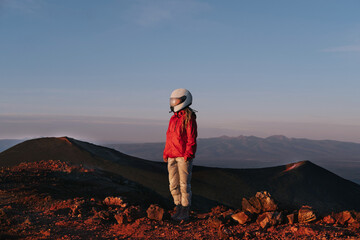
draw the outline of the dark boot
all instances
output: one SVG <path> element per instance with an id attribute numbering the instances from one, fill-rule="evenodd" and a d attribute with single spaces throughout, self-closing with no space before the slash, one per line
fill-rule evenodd
<path id="1" fill-rule="evenodd" d="M 182 206 L 181 211 L 180 213 L 176 219 L 178 221 L 187 221 L 189 218 L 190 210 L 190 206 L 185 206 L 187 207 L 183 207 Z"/>
<path id="2" fill-rule="evenodd" d="M 174 220 L 177 220 L 178 217 L 181 212 L 182 208 L 183 207 L 179 204 L 180 205 L 176 205 L 175 209 L 176 209 L 175 213 L 170 217 Z"/>

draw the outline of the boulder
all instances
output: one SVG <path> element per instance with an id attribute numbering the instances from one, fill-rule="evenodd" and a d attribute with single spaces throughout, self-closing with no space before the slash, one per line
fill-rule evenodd
<path id="1" fill-rule="evenodd" d="M 298 213 L 298 219 L 299 223 L 305 223 L 310 222 L 316 220 L 316 216 L 313 210 L 310 206 L 302 206 Z"/>
<path id="2" fill-rule="evenodd" d="M 258 216 L 257 220 L 256 221 L 261 228 L 266 228 L 274 225 L 281 224 L 282 222 L 283 217 L 281 212 L 265 212 Z"/>
<path id="3" fill-rule="evenodd" d="M 254 196 L 249 199 L 243 198 L 242 201 L 242 210 L 245 211 L 252 213 L 258 214 L 264 212 L 272 211 L 276 211 L 278 208 L 271 196 L 267 191 L 263 191 L 261 192 L 257 192 L 255 196 Z"/>
<path id="4" fill-rule="evenodd" d="M 242 201 L 242 210 L 248 212 L 252 213 L 256 213 L 256 214 L 260 213 L 261 209 L 261 206 L 260 209 L 253 206 L 250 202 L 250 200 L 248 200 L 245 198 L 243 198 Z M 251 201 L 254 205 L 254 203 L 257 204 L 256 201 L 253 200 Z M 258 202 L 259 204 L 261 203 L 259 202 Z"/>
<path id="5" fill-rule="evenodd" d="M 342 211 L 342 212 L 335 214 L 334 215 L 335 220 L 337 224 L 344 225 L 344 226 L 350 223 L 352 223 L 356 222 L 356 220 L 353 216 L 350 211 Z"/>
<path id="6" fill-rule="evenodd" d="M 235 214 L 231 215 L 232 218 L 238 222 L 240 223 L 238 224 L 244 224 L 251 221 L 251 214 L 247 212 L 242 212 L 244 211 L 240 212 L 239 212 Z"/>
<path id="7" fill-rule="evenodd" d="M 249 200 L 249 202 L 253 207 L 255 211 L 254 213 L 258 213 L 257 214 L 262 212 L 262 205 L 260 201 L 257 197 L 251 197 Z"/>
<path id="8" fill-rule="evenodd" d="M 149 219 L 158 220 L 156 221 L 161 221 L 163 219 L 164 213 L 164 209 L 159 206 L 156 204 L 152 204 L 147 210 L 147 215 Z"/>
<path id="9" fill-rule="evenodd" d="M 260 201 L 262 209 L 263 212 L 272 211 L 276 211 L 278 207 L 275 203 L 271 196 L 267 191 L 262 191 L 264 192 L 257 192 L 255 197 Z"/>

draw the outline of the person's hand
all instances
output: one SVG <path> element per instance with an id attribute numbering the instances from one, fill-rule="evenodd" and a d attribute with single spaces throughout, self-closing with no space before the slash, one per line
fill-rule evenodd
<path id="1" fill-rule="evenodd" d="M 164 162 L 168 162 L 168 159 L 167 158 L 163 158 Z"/>

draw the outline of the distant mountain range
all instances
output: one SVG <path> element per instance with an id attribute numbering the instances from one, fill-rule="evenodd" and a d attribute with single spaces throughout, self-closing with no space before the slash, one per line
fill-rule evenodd
<path id="1" fill-rule="evenodd" d="M 274 166 L 298 161 L 309 160 L 336 173 L 345 178 L 360 183 L 360 143 L 345 142 L 330 140 L 312 140 L 300 138 L 290 138 L 280 135 L 275 135 L 266 138 L 262 138 L 253 136 L 247 136 L 231 137 L 225 136 L 214 138 L 198 139 L 198 147 L 195 162 L 196 165 L 228 168 L 243 168 L 266 167 Z M 142 144 L 107 144 L 106 146 L 136 157 L 157 161 L 162 161 L 162 154 L 164 147 L 164 143 L 144 143 Z"/>
<path id="2" fill-rule="evenodd" d="M 287 209 L 297 209 L 303 205 L 310 205 L 321 213 L 325 213 L 347 209 L 360 210 L 360 185 L 344 179 L 325 169 L 309 161 L 303 161 L 295 163 L 268 168 L 246 169 L 239 169 L 217 168 L 194 166 L 192 183 L 193 195 L 193 208 L 201 210 L 207 210 L 216 205 L 221 204 L 240 209 L 242 198 L 252 196 L 259 191 L 266 191 L 270 192 L 279 205 Z M 66 137 L 61 138 L 43 138 L 26 141 L 0 153 L 0 166 L 13 166 L 23 162 L 31 162 L 43 160 L 61 160 L 73 165 L 80 165 L 113 173 L 156 192 L 160 196 L 168 200 L 164 201 L 171 206 L 171 198 L 168 188 L 167 169 L 165 163 L 149 161 L 127 155 L 110 148 L 100 146 Z"/>

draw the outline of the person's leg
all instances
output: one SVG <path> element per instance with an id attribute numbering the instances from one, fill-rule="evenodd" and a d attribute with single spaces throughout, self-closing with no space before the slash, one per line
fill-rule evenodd
<path id="1" fill-rule="evenodd" d="M 182 211 L 178 217 L 178 220 L 187 220 L 189 217 L 189 209 L 190 211 L 192 193 L 191 188 L 192 166 L 192 161 L 188 161 L 186 162 L 183 157 L 179 158 L 176 158 L 177 164 L 178 164 L 179 176 L 180 183 L 181 201 L 181 205 L 183 206 Z"/>
<path id="2" fill-rule="evenodd" d="M 175 158 L 168 158 L 168 162 L 169 182 L 169 186 L 171 194 L 173 198 L 175 206 L 176 205 L 180 205 L 181 203 L 181 197 L 179 181 L 179 177 L 178 166 L 177 162 Z"/>
<path id="3" fill-rule="evenodd" d="M 182 206 L 186 207 L 191 205 L 191 198 L 192 194 L 191 189 L 192 166 L 192 161 L 188 161 L 186 162 L 183 157 L 178 157 L 180 158 L 176 158 L 176 159 L 178 166 L 180 184 L 181 198 L 181 202 Z"/>

